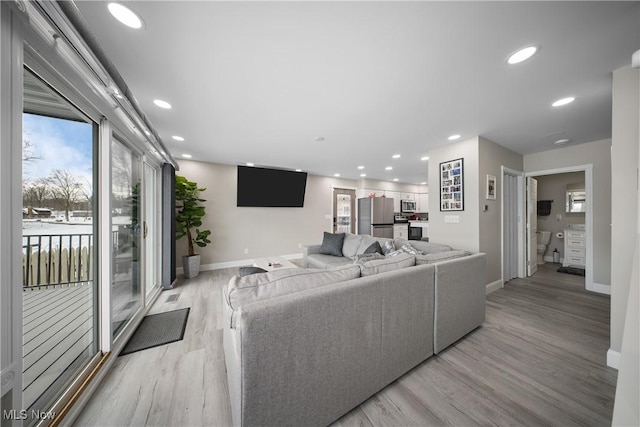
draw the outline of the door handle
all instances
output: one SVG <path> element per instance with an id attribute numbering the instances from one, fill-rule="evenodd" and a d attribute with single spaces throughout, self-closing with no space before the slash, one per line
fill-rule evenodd
<path id="1" fill-rule="evenodd" d="M 146 239 L 148 231 L 148 229 L 146 221 L 144 221 L 143 224 L 143 238 Z"/>

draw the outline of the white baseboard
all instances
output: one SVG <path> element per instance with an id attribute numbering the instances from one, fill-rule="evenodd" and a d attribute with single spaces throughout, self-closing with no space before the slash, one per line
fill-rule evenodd
<path id="1" fill-rule="evenodd" d="M 594 292 L 602 294 L 611 295 L 611 286 L 597 283 L 593 282 L 593 289 L 590 289 Z"/>
<path id="2" fill-rule="evenodd" d="M 206 264 L 200 265 L 200 271 L 206 271 L 217 270 L 227 268 L 238 267 L 245 266 L 253 264 L 253 259 L 245 259 L 243 260 L 233 261 L 216 263 Z M 289 260 L 300 259 L 304 258 L 302 253 L 295 253 L 297 254 L 279 255 L 282 257 Z M 181 275 L 185 272 L 182 267 L 176 268 L 176 273 Z"/>
<path id="3" fill-rule="evenodd" d="M 501 279 L 500 279 L 486 285 L 486 294 L 489 294 L 493 292 L 503 288 L 503 283 Z"/>
<path id="4" fill-rule="evenodd" d="M 619 365 L 620 357 L 620 353 L 611 349 L 610 348 L 607 352 L 607 366 L 612 367 L 610 368 L 618 369 Z"/>

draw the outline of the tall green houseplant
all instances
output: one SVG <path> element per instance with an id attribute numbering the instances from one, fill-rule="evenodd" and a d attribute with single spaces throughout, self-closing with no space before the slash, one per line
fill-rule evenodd
<path id="1" fill-rule="evenodd" d="M 176 206 L 176 241 L 186 236 L 188 241 L 188 255 L 183 257 L 184 274 L 187 279 L 198 275 L 200 263 L 200 256 L 195 251 L 195 246 L 203 247 L 212 242 L 208 239 L 212 231 L 199 229 L 202 225 L 202 219 L 205 215 L 205 208 L 203 203 L 207 200 L 200 198 L 200 193 L 206 190 L 206 188 L 199 188 L 197 183 L 190 181 L 182 176 L 176 176 L 175 190 Z"/>

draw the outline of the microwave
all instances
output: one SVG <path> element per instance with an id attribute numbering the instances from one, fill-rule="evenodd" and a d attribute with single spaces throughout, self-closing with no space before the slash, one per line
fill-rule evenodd
<path id="1" fill-rule="evenodd" d="M 412 200 L 401 200 L 401 212 L 404 213 L 412 213 L 416 211 L 416 201 Z"/>

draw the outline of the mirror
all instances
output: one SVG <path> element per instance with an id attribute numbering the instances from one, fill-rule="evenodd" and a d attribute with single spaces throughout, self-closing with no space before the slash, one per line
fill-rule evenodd
<path id="1" fill-rule="evenodd" d="M 586 195 L 585 188 L 584 184 L 580 183 L 581 184 L 568 184 L 566 187 L 566 213 L 584 213 L 586 208 Z"/>

